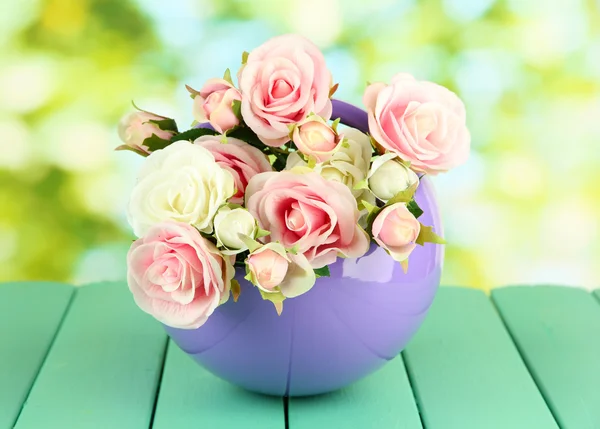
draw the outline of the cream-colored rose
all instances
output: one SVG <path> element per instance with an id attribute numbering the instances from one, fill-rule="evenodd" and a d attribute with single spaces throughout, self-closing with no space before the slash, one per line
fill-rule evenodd
<path id="1" fill-rule="evenodd" d="M 419 181 L 417 174 L 400 161 L 396 154 L 392 153 L 387 153 L 374 159 L 368 175 L 368 184 L 369 188 L 377 198 L 385 202 L 392 198 L 400 192 L 404 191 Z"/>
<path id="2" fill-rule="evenodd" d="M 184 141 L 178 141 L 161 150 L 151 153 L 145 160 L 132 193 L 128 209 L 128 219 L 136 235 L 140 238 L 154 224 L 167 220 L 174 220 L 192 225 L 204 232 L 212 233 L 212 221 L 217 211 L 234 193 L 234 180 L 231 174 L 219 166 L 210 152 L 201 146 Z"/>
<path id="3" fill-rule="evenodd" d="M 371 160 L 372 150 L 368 136 L 361 132 L 353 128 L 346 128 L 344 132 L 345 141 L 333 155 L 325 162 L 317 164 L 314 168 L 315 171 L 328 180 L 336 181 L 348 186 L 356 198 L 364 199 L 364 189 L 355 189 L 355 186 L 367 178 Z M 308 165 L 298 153 L 294 152 L 288 156 L 286 164 L 286 170 L 303 171 Z"/>
<path id="4" fill-rule="evenodd" d="M 310 263 L 303 254 L 297 254 L 287 253 L 284 247 L 279 243 L 273 242 L 264 245 L 252 252 L 246 261 L 249 274 L 248 279 L 260 289 L 265 292 L 270 293 L 276 293 L 280 292 L 287 298 L 292 298 L 303 294 L 312 288 L 316 280 L 316 276 Z"/>
<path id="5" fill-rule="evenodd" d="M 334 180 L 342 183 L 349 187 L 355 197 L 359 197 L 365 191 L 361 189 L 354 189 L 357 184 L 366 179 L 371 159 L 372 149 L 368 136 L 361 132 L 352 128 L 344 130 L 345 143 L 326 162 L 317 165 L 315 169 L 320 175 L 329 180 Z"/>
<path id="6" fill-rule="evenodd" d="M 232 209 L 227 206 L 223 206 L 218 211 L 214 219 L 214 229 L 218 246 L 222 249 L 222 253 L 226 255 L 234 255 L 243 252 L 249 248 L 240 237 L 240 234 L 255 239 L 257 228 L 256 220 L 245 208 L 236 208 Z"/>

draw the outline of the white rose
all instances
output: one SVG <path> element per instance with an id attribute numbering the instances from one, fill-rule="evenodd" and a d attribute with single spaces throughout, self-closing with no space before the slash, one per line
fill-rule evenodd
<path id="1" fill-rule="evenodd" d="M 226 255 L 234 255 L 243 252 L 249 248 L 240 237 L 240 233 L 253 239 L 255 238 L 257 229 L 257 224 L 252 214 L 243 208 L 238 208 L 232 209 L 227 206 L 223 206 L 218 211 L 214 219 L 214 228 L 218 246 L 223 248 L 222 253 Z"/>
<path id="2" fill-rule="evenodd" d="M 140 238 L 153 225 L 162 221 L 171 220 L 191 224 L 203 232 L 212 233 L 212 220 L 217 211 L 234 193 L 234 180 L 231 174 L 219 166 L 210 152 L 201 146 L 191 144 L 186 141 L 178 141 L 161 150 L 151 153 L 144 161 L 131 197 L 128 210 L 128 219 L 136 235 Z"/>
<path id="3" fill-rule="evenodd" d="M 374 159 L 368 175 L 368 184 L 369 188 L 377 198 L 385 202 L 392 198 L 397 194 L 407 189 L 419 180 L 417 174 L 400 161 L 395 153 L 387 153 Z"/>

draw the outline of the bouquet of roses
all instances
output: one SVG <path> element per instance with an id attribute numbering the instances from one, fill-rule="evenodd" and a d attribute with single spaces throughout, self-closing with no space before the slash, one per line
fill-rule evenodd
<path id="1" fill-rule="evenodd" d="M 328 266 L 340 258 L 359 258 L 367 252 L 374 240 L 407 270 L 409 257 L 416 245 L 444 242 L 431 228 L 418 222 L 422 211 L 413 197 L 423 175 L 444 172 L 466 161 L 471 140 L 465 124 L 465 106 L 454 93 L 434 83 L 418 81 L 408 74 L 397 74 L 389 84 L 377 83 L 367 85 L 363 99 L 368 114 L 369 135 L 342 125 L 332 115 L 332 96 L 336 90 L 322 54 L 311 42 L 294 34 L 274 38 L 249 53 L 243 52 L 237 88 L 228 69 L 222 79 L 210 79 L 198 90 L 187 87 L 193 100 L 194 127 L 181 133 L 173 119 L 140 110 L 123 118 L 118 131 L 124 144 L 116 149 L 133 151 L 146 157 L 130 199 L 127 217 L 138 239 L 132 245 L 128 255 L 128 283 L 137 304 L 160 321 L 172 327 L 193 329 L 202 326 L 215 309 L 232 297 L 236 302 L 242 288 L 234 278 L 235 267 L 245 268 L 246 278 L 281 314 L 284 300 L 309 292 L 318 277 L 330 275 Z"/>

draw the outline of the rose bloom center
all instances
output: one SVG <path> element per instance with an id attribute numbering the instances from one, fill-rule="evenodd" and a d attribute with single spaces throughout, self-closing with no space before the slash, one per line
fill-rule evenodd
<path id="1" fill-rule="evenodd" d="M 281 98 L 285 97 L 290 94 L 293 90 L 292 86 L 286 81 L 282 79 L 278 79 L 274 84 L 272 89 L 271 94 L 274 98 Z"/>

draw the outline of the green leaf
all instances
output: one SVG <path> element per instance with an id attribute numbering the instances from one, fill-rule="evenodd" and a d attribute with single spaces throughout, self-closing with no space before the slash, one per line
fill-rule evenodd
<path id="1" fill-rule="evenodd" d="M 287 249 L 288 252 L 292 254 L 297 255 L 299 251 L 299 245 L 297 244 L 291 248 Z"/>
<path id="2" fill-rule="evenodd" d="M 172 141 L 162 139 L 155 134 L 152 134 L 152 136 L 145 139 L 142 143 L 144 146 L 148 147 L 149 151 L 152 152 L 163 149 L 172 143 Z"/>
<path id="3" fill-rule="evenodd" d="M 257 230 L 256 234 L 256 238 L 261 238 L 270 235 L 270 231 L 264 230 L 259 227 Z"/>
<path id="4" fill-rule="evenodd" d="M 368 181 L 365 179 L 362 180 L 354 185 L 353 188 L 355 190 L 368 189 Z"/>
<path id="5" fill-rule="evenodd" d="M 231 283 L 231 291 L 234 302 L 237 302 L 240 294 L 241 292 L 241 287 L 238 281 L 232 278 Z"/>
<path id="6" fill-rule="evenodd" d="M 136 147 L 134 147 L 127 145 L 120 145 L 113 150 L 118 151 L 130 151 L 135 153 L 144 157 L 148 157 L 148 153 Z"/>
<path id="7" fill-rule="evenodd" d="M 242 241 L 248 248 L 248 249 L 251 253 L 263 246 L 255 240 L 248 236 L 244 234 L 238 234 L 239 237 Z"/>
<path id="8" fill-rule="evenodd" d="M 228 82 L 232 85 L 234 85 L 232 80 L 231 73 L 229 68 L 227 68 L 224 73 L 223 79 Z"/>
<path id="9" fill-rule="evenodd" d="M 158 120 L 152 120 L 152 119 L 147 122 L 149 122 L 157 125 L 159 129 L 169 131 L 173 131 L 178 132 L 178 130 L 177 125 L 174 119 L 168 118 L 164 118 L 166 119 Z"/>
<path id="10" fill-rule="evenodd" d="M 398 193 L 391 199 L 386 203 L 386 207 L 387 206 L 397 203 L 407 203 L 412 200 L 415 193 L 420 182 L 417 181 L 405 190 Z"/>
<path id="11" fill-rule="evenodd" d="M 407 204 L 407 208 L 412 215 L 416 218 L 418 218 L 423 214 L 423 210 L 422 210 L 414 199 L 413 199 Z"/>
<path id="12" fill-rule="evenodd" d="M 308 168 L 312 169 L 316 166 L 317 162 L 316 158 L 312 156 L 309 156 L 308 159 Z"/>
<path id="13" fill-rule="evenodd" d="M 248 60 L 249 54 L 247 51 L 244 51 L 242 54 L 242 65 L 244 65 L 246 64 Z"/>
<path id="14" fill-rule="evenodd" d="M 337 128 L 341 120 L 341 118 L 336 118 L 332 123 L 331 127 L 337 134 Z"/>
<path id="15" fill-rule="evenodd" d="M 199 91 L 198 91 L 194 89 L 188 85 L 186 84 L 185 86 L 189 93 L 190 93 L 190 97 L 193 99 L 194 98 L 198 95 L 199 95 Z"/>
<path id="16" fill-rule="evenodd" d="M 444 244 L 446 243 L 444 239 L 436 234 L 433 230 L 433 226 L 425 226 L 421 224 L 421 227 L 419 235 L 416 240 L 415 239 L 416 244 L 423 245 L 428 242 L 438 244 Z"/>
<path id="17" fill-rule="evenodd" d="M 242 119 L 241 112 L 241 101 L 239 100 L 233 100 L 232 103 L 232 111 L 236 117 L 240 120 Z"/>
<path id="18" fill-rule="evenodd" d="M 369 214 L 375 213 L 376 214 L 382 209 L 378 207 L 373 205 L 367 201 L 363 200 L 361 202 L 366 210 L 370 213 Z"/>
<path id="19" fill-rule="evenodd" d="M 336 84 L 332 86 L 329 92 L 329 98 L 331 98 L 337 90 L 339 86 L 339 83 L 336 83 Z"/>
<path id="20" fill-rule="evenodd" d="M 406 259 L 400 263 L 404 274 L 407 274 L 408 272 L 408 259 Z"/>
<path id="21" fill-rule="evenodd" d="M 236 138 L 262 150 L 266 147 L 266 146 L 250 128 L 245 126 L 241 126 L 232 130 L 228 135 L 230 137 Z"/>
<path id="22" fill-rule="evenodd" d="M 207 135 L 218 135 L 219 133 L 211 129 L 207 128 L 193 128 L 187 131 L 177 134 L 171 138 L 171 142 L 179 141 L 184 140 L 193 141 L 202 136 Z"/>
<path id="23" fill-rule="evenodd" d="M 315 274 L 317 278 L 320 277 L 330 277 L 330 273 L 329 266 L 325 265 L 327 266 L 321 267 L 323 268 L 314 269 Z"/>
<path id="24" fill-rule="evenodd" d="M 286 298 L 280 291 L 272 292 L 266 292 L 259 288 L 259 291 L 263 300 L 266 300 L 272 302 L 278 314 L 281 315 L 283 308 L 283 302 Z"/>

